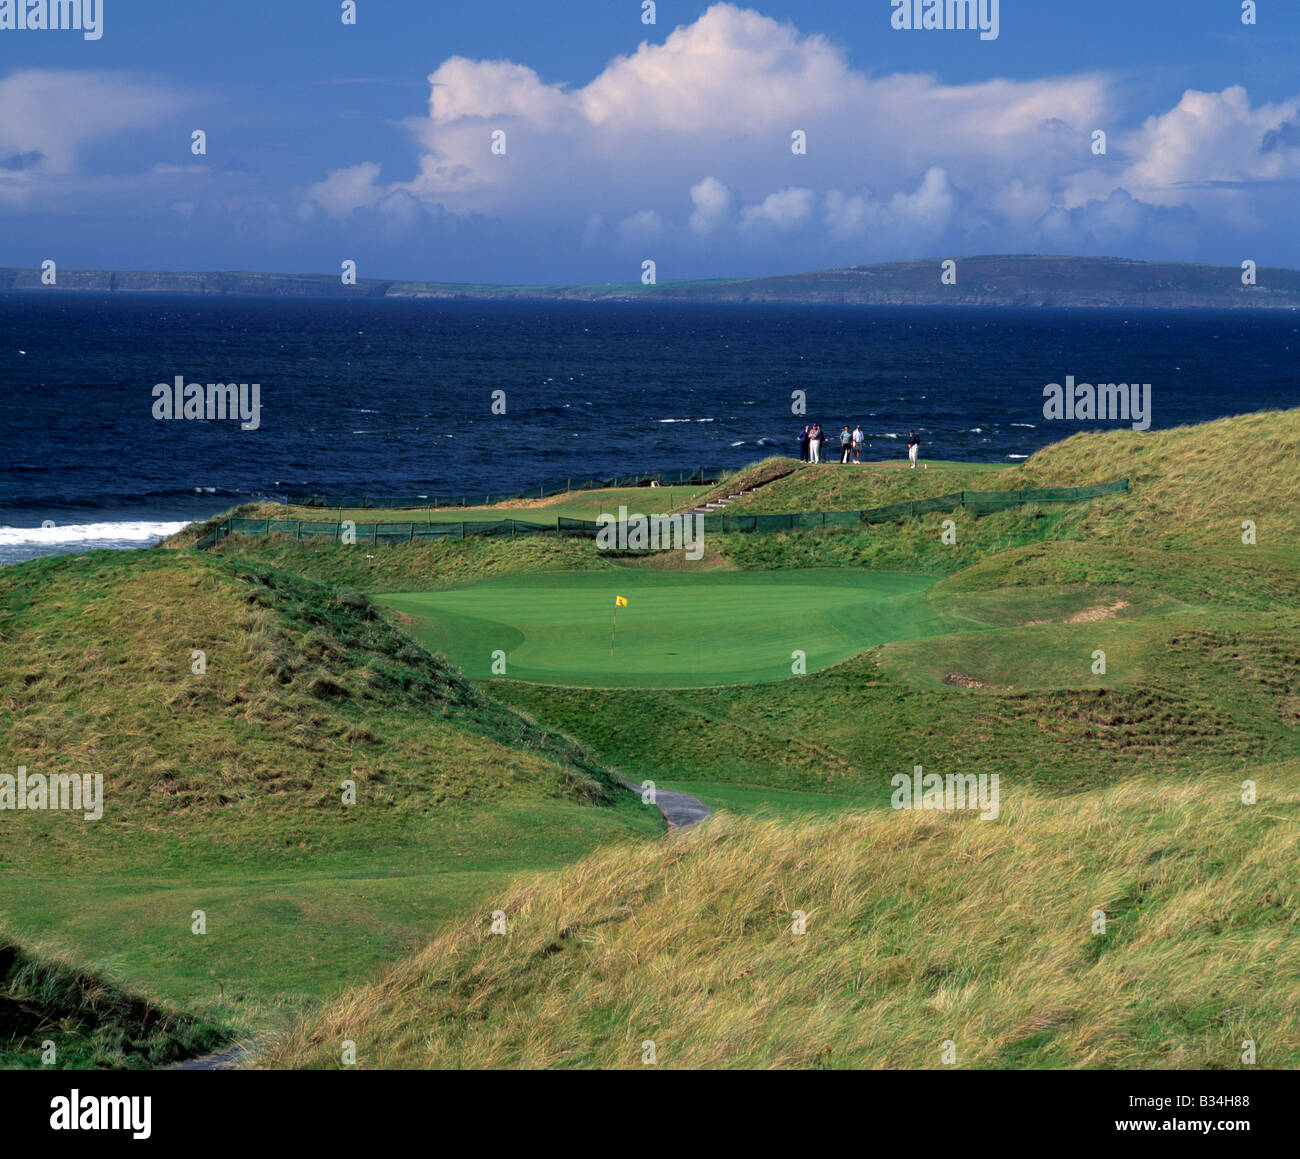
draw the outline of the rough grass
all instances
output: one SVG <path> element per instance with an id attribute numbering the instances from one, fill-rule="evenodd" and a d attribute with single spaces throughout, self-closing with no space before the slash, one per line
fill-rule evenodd
<path id="1" fill-rule="evenodd" d="M 932 463 L 929 470 L 909 470 L 905 464 L 806 465 L 778 456 L 748 467 L 708 494 L 713 498 L 763 483 L 757 494 L 732 506 L 749 512 L 851 510 L 967 489 L 991 490 L 1083 485 L 1129 477 L 1131 492 L 1067 505 L 1030 505 L 987 516 L 939 513 L 864 528 L 709 536 L 710 558 L 744 568 L 847 566 L 951 574 L 1005 550 L 1062 541 L 1096 545 L 1120 555 L 1175 548 L 1216 555 L 1221 571 L 1241 564 L 1266 571 L 1295 552 L 1300 522 L 1300 412 L 1300 408 L 1217 420 L 1213 423 L 1154 432 L 1110 431 L 1078 435 L 1039 452 L 1019 467 Z M 235 538 L 219 550 L 259 558 L 322 580 L 369 590 L 428 590 L 519 572 L 616 566 L 590 542 L 541 536 L 515 541 L 486 540 L 374 548 Z M 958 527 L 955 547 L 941 542 L 943 520 L 952 518 Z M 1244 545 L 1242 522 L 1255 522 L 1257 544 Z M 1204 570 L 1188 555 L 1190 570 Z"/>
<path id="2" fill-rule="evenodd" d="M 1027 487 L 1019 468 L 977 463 L 923 462 L 911 470 L 907 462 L 868 462 L 844 465 L 836 461 L 807 465 L 791 459 L 779 461 L 790 466 L 789 471 L 754 493 L 732 504 L 727 511 L 746 514 L 787 512 L 860 510 L 966 490 L 1000 490 Z"/>
<path id="3" fill-rule="evenodd" d="M 0 704 L 10 721 L 0 738 L 0 768 L 26 765 L 31 772 L 104 773 L 109 804 L 115 816 L 231 810 L 329 813 L 343 823 L 338 789 L 345 776 L 357 780 L 359 796 L 389 811 L 427 810 L 450 798 L 492 800 L 520 791 L 607 803 L 617 790 L 577 749 L 494 702 L 383 621 L 362 595 L 334 592 L 282 571 L 191 552 L 104 552 L 42 560 L 0 571 L 0 634 L 7 660 L 0 672 Z M 205 653 L 206 674 L 192 672 L 194 651 Z M 4 814 L 0 826 L 13 831 L 17 814 Z"/>
<path id="4" fill-rule="evenodd" d="M 1018 467 L 934 462 L 911 471 L 906 463 L 885 463 L 801 465 L 791 459 L 775 461 L 789 468 L 778 476 L 769 468 L 772 481 L 752 496 L 731 506 L 746 513 L 860 509 L 960 490 L 992 490 L 1089 485 L 1128 477 L 1131 493 L 1097 505 L 1099 515 L 1090 531 L 1104 539 L 1122 531 L 1130 536 L 1177 542 L 1217 532 L 1239 538 L 1243 519 L 1255 520 L 1261 544 L 1294 538 L 1300 527 L 1300 412 L 1299 408 L 1230 417 L 1207 423 L 1146 432 L 1121 429 L 1078 434 L 1039 451 Z"/>
<path id="5" fill-rule="evenodd" d="M 168 1009 L 126 989 L 113 979 L 77 968 L 65 955 L 27 945 L 0 928 L 0 1069 L 131 1069 L 154 1068 L 216 1049 L 231 1037 L 230 1031 L 208 1020 Z M 53 1058 L 46 1056 L 52 1046 Z"/>
<path id="6" fill-rule="evenodd" d="M 104 816 L 96 822 L 64 811 L 0 811 L 0 912 L 15 932 L 69 949 L 83 965 L 128 981 L 133 992 L 189 1010 L 215 1003 L 242 1030 L 258 1031 L 424 941 L 460 910 L 498 892 L 515 871 L 566 864 L 604 841 L 660 834 L 663 821 L 615 784 L 580 748 L 489 698 L 380 619 L 363 595 L 321 586 L 267 566 L 181 550 L 61 556 L 0 569 L 0 772 L 103 774 Z M 190 930 L 193 910 L 204 909 L 211 925 L 203 937 Z M 206 674 L 191 671 L 195 649 L 206 653 Z M 345 780 L 356 784 L 355 805 L 342 800 Z"/>
<path id="7" fill-rule="evenodd" d="M 1300 407 L 1286 411 L 1264 411 L 1158 431 L 1113 430 L 1095 434 L 1080 434 L 1035 453 L 1021 467 L 1027 479 L 1021 486 L 1079 486 L 1127 476 L 1136 503 L 1148 509 L 1148 517 L 1134 531 L 1158 530 L 1164 521 L 1166 534 L 1177 535 L 1179 524 L 1227 524 L 1240 530 L 1239 521 L 1249 517 L 1280 535 L 1300 530 L 1300 476 L 1295 469 L 1300 457 Z"/>
<path id="8" fill-rule="evenodd" d="M 540 534 L 517 538 L 473 537 L 463 540 L 444 540 L 411 544 L 347 545 L 327 540 L 298 542 L 286 536 L 259 537 L 231 536 L 216 547 L 213 552 L 226 558 L 255 560 L 332 586 L 370 592 L 435 590 L 499 576 L 558 570 L 595 570 L 617 566 L 609 553 L 598 552 L 593 539 Z"/>
<path id="9" fill-rule="evenodd" d="M 339 1068 L 344 1040 L 353 1040 L 361 1068 L 643 1067 L 645 1044 L 653 1041 L 658 1067 L 939 1068 L 943 1043 L 955 1044 L 957 1067 L 1234 1069 L 1247 1039 L 1255 1042 L 1260 1066 L 1300 1066 L 1298 891 L 1293 868 L 1300 853 L 1300 766 L 1258 769 L 1259 804 L 1242 805 L 1236 785 L 1143 781 L 1068 799 L 1050 799 L 1003 781 L 1001 818 L 985 823 L 969 815 L 884 811 L 795 824 L 720 816 L 659 846 L 603 849 L 557 877 L 520 881 L 505 902 L 507 934 L 493 935 L 488 914 L 474 915 L 372 985 L 356 987 L 256 1060 L 267 1067 Z M 807 916 L 806 934 L 792 933 L 795 910 Z M 1106 914 L 1105 933 L 1093 933 L 1096 910 Z"/>
<path id="10" fill-rule="evenodd" d="M 701 504 L 725 498 L 745 490 L 765 487 L 774 482 L 791 476 L 800 470 L 802 465 L 799 460 L 783 456 L 772 456 L 741 469 L 727 474 L 720 482 L 698 496 L 694 502 Z"/>

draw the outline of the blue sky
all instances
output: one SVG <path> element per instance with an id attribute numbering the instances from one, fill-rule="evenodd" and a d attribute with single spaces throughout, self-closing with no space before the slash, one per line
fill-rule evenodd
<path id="1" fill-rule="evenodd" d="M 337 271 L 343 258 L 358 261 L 360 276 L 503 282 L 630 281 L 651 258 L 661 279 L 789 272 L 889 259 L 997 252 L 1051 252 L 1300 267 L 1300 232 L 1294 228 L 1300 167 L 1300 4 L 1260 0 L 1257 25 L 1242 25 L 1240 0 L 1001 0 L 996 41 L 972 31 L 892 29 L 890 0 L 718 5 L 659 2 L 654 25 L 643 24 L 641 0 L 449 4 L 412 0 L 358 0 L 356 26 L 343 25 L 338 0 L 103 1 L 103 34 L 0 29 L 0 265 L 34 266 L 51 257 L 63 268 Z M 192 130 L 207 132 L 207 155 L 191 154 Z M 806 133 L 807 154 L 791 153 L 793 131 Z M 1107 132 L 1106 155 L 1093 154 L 1092 133 Z M 505 155 L 490 151 L 496 131 L 505 134 Z"/>

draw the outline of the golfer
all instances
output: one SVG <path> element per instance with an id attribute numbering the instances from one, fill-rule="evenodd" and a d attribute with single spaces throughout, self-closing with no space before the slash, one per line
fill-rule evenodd
<path id="1" fill-rule="evenodd" d="M 852 434 L 852 450 L 854 463 L 860 463 L 860 455 L 864 440 L 863 432 L 860 425 L 854 427 Z"/>
<path id="2" fill-rule="evenodd" d="M 909 432 L 909 438 L 907 444 L 911 470 L 914 469 L 917 461 L 919 450 L 919 441 L 914 430 Z"/>
<path id="3" fill-rule="evenodd" d="M 801 461 L 809 461 L 809 449 L 810 431 L 809 427 L 806 423 L 798 437 L 800 449 L 800 457 Z"/>
<path id="4" fill-rule="evenodd" d="M 820 452 L 822 441 L 822 429 L 819 423 L 815 423 L 812 428 L 809 441 L 810 457 L 810 461 L 815 464 L 820 462 Z"/>
<path id="5" fill-rule="evenodd" d="M 847 423 L 843 428 L 840 436 L 841 448 L 841 464 L 846 464 L 850 462 L 850 458 L 852 443 L 852 436 Z"/>

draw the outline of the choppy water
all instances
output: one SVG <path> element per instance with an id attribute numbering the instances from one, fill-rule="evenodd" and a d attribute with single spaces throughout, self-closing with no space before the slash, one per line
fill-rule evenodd
<path id="1" fill-rule="evenodd" d="M 601 303 L 402 302 L 86 295 L 0 294 L 0 369 L 5 409 L 0 431 L 0 562 L 103 546 L 137 546 L 240 501 L 301 489 L 402 495 L 509 490 L 568 477 L 700 466 L 737 466 L 775 452 L 797 453 L 796 433 L 806 419 L 791 413 L 792 391 L 806 391 L 808 416 L 832 431 L 861 422 L 871 458 L 902 456 L 908 429 L 916 428 L 928 458 L 1013 462 L 1085 426 L 1043 420 L 1042 387 L 1072 374 L 1082 382 L 1150 381 L 1154 429 L 1295 403 L 1300 320 L 1292 313 L 996 310 Z M 158 421 L 152 416 L 154 385 L 181 375 L 189 382 L 260 383 L 260 426 L 246 432 L 234 421 Z M 493 391 L 505 391 L 506 414 L 492 414 Z"/>

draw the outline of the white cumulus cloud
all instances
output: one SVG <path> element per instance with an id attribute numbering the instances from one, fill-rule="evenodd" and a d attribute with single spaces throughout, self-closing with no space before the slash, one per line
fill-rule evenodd
<path id="1" fill-rule="evenodd" d="M 396 192 L 459 217 L 479 214 L 521 237 L 569 237 L 586 254 L 654 237 L 665 257 L 674 252 L 717 267 L 735 255 L 781 254 L 785 267 L 907 256 L 941 243 L 1026 251 L 1080 240 L 1103 247 L 1109 239 L 1134 249 L 1191 246 L 1219 220 L 1246 228 L 1269 215 L 1254 185 L 1300 181 L 1300 100 L 1255 106 L 1243 88 L 1185 95 L 1176 107 L 1142 117 L 1124 105 L 1137 99 L 1123 81 L 1099 72 L 947 85 L 935 75 L 875 75 L 852 67 L 843 49 L 822 36 L 729 3 L 718 3 L 691 22 L 612 60 L 586 84 L 547 82 L 525 63 L 448 58 L 432 72 L 428 114 L 409 122 L 418 151 L 413 177 L 384 186 L 375 167 L 355 166 L 330 173 L 309 195 L 330 215 L 374 209 Z M 1109 156 L 1092 155 L 1092 131 L 1102 125 L 1110 130 Z M 790 150 L 792 131 L 806 133 L 806 156 Z M 505 133 L 505 153 L 491 147 L 496 132 Z"/>

